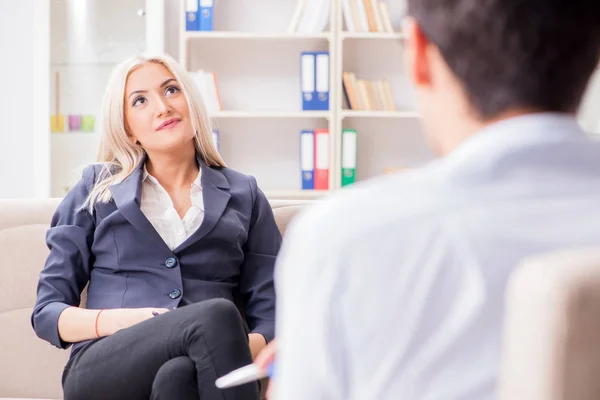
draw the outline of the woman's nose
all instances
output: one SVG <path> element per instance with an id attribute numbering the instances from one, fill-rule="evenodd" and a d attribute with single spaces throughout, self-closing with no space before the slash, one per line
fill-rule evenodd
<path id="1" fill-rule="evenodd" d="M 171 108 L 170 105 L 167 100 L 163 98 L 159 98 L 157 102 L 155 103 L 156 105 L 156 112 L 158 115 L 162 115 L 166 113 L 170 112 Z"/>

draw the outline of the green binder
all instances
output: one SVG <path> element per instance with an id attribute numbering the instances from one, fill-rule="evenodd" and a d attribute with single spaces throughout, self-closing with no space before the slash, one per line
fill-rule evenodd
<path id="1" fill-rule="evenodd" d="M 357 152 L 357 131 L 354 129 L 343 129 L 342 134 L 342 179 L 341 183 L 342 187 L 347 186 L 355 182 L 356 178 Z"/>

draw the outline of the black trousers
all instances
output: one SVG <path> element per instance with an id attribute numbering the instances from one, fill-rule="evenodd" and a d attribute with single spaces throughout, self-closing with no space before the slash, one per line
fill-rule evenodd
<path id="1" fill-rule="evenodd" d="M 247 336 L 241 316 L 233 303 L 223 299 L 214 299 L 178 308 L 117 332 L 110 336 L 98 339 L 82 349 L 70 359 L 63 374 L 64 400 L 126 400 L 170 399 L 185 400 L 259 400 L 259 388 L 257 383 L 251 383 L 235 388 L 223 390 L 216 388 L 215 380 L 226 373 L 252 362 Z"/>

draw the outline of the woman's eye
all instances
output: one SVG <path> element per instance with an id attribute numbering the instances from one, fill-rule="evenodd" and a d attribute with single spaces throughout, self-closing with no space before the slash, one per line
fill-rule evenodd
<path id="1" fill-rule="evenodd" d="M 171 94 L 175 94 L 179 92 L 179 88 L 175 86 L 168 86 L 166 90 L 166 94 L 173 95 Z"/>
<path id="2" fill-rule="evenodd" d="M 146 102 L 146 99 L 143 97 L 139 97 L 134 100 L 133 105 L 134 107 L 140 105 L 141 105 Z"/>

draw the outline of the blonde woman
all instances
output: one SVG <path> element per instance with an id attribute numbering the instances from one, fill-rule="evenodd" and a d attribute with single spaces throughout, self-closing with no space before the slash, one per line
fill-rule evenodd
<path id="1" fill-rule="evenodd" d="M 256 382 L 222 392 L 213 385 L 216 378 L 246 364 L 273 338 L 275 296 L 273 286 L 273 265 L 282 240 L 268 202 L 253 178 L 227 168 L 211 141 L 211 128 L 201 99 L 185 70 L 170 58 L 133 58 L 118 66 L 111 77 L 105 97 L 100 162 L 86 168 L 81 179 L 67 195 L 55 212 L 47 237 L 50 253 L 40 277 L 32 323 L 38 336 L 59 348 L 73 347 L 63 375 L 64 399 L 202 399 L 258 399 L 258 387 Z M 86 308 L 79 308 L 81 293 L 89 281 Z"/>

